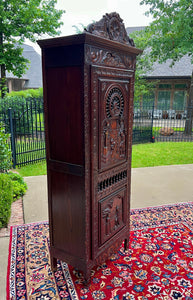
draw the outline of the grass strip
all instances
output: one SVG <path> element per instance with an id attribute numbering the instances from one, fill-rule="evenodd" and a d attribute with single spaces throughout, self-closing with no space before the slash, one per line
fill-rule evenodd
<path id="1" fill-rule="evenodd" d="M 161 166 L 168 165 L 189 164 L 193 164 L 193 142 L 157 142 L 159 143 L 139 144 L 133 146 L 132 150 L 132 168 L 146 167 Z"/>
<path id="2" fill-rule="evenodd" d="M 168 165 L 189 164 L 193 164 L 193 142 L 159 142 L 157 143 L 153 143 L 133 145 L 132 150 L 132 168 L 146 167 L 161 166 Z M 39 163 L 30 164 L 16 169 L 23 177 L 30 176 L 45 175 L 47 174 L 46 163 L 47 162 L 43 161 Z"/>

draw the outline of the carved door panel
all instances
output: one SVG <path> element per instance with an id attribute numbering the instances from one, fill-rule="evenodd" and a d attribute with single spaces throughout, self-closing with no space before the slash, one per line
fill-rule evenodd
<path id="1" fill-rule="evenodd" d="M 94 212 L 92 221 L 93 231 L 95 234 L 95 238 L 93 242 L 93 256 L 95 257 L 101 251 L 106 248 L 106 244 L 109 244 L 112 238 L 128 224 L 128 220 L 127 213 L 129 208 L 127 187 L 128 179 L 127 175 L 128 145 L 128 134 L 129 96 L 130 74 L 124 70 L 118 70 L 111 68 L 92 66 L 91 71 L 92 93 L 91 112 L 92 143 L 91 161 L 93 161 L 92 169 L 93 183 L 92 189 L 93 201 L 92 207 Z"/>
<path id="2" fill-rule="evenodd" d="M 128 82 L 124 81 L 113 81 L 109 80 L 99 79 L 100 100 L 99 123 L 99 169 L 101 172 L 118 164 L 122 163 L 126 161 L 127 153 L 127 146 L 126 148 L 127 140 L 127 114 L 126 87 L 128 87 Z"/>
<path id="3" fill-rule="evenodd" d="M 125 226 L 124 209 L 125 193 L 125 188 L 123 189 L 118 191 L 114 194 L 107 197 L 99 201 L 99 246 L 101 246 L 115 234 L 124 226 Z"/>

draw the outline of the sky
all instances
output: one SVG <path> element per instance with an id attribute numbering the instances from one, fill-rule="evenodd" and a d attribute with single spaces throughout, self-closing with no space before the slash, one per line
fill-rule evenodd
<path id="1" fill-rule="evenodd" d="M 147 11 L 148 7 L 144 5 L 142 7 L 140 4 L 140 0 L 87 0 L 57 0 L 57 8 L 65 10 L 67 12 L 62 16 L 62 20 L 64 24 L 61 29 L 63 35 L 77 34 L 73 25 L 77 25 L 82 24 L 86 26 L 94 21 L 99 21 L 105 13 L 117 12 L 123 20 L 125 27 L 140 26 L 145 26 L 149 24 L 152 19 L 145 16 L 145 11 Z"/>
<path id="2" fill-rule="evenodd" d="M 94 0 L 57 0 L 57 4 L 56 8 L 66 10 L 62 17 L 62 20 L 64 24 L 60 29 L 61 33 L 60 36 L 72 35 L 77 33 L 73 25 L 81 27 L 80 23 L 86 26 L 94 21 L 98 21 L 102 18 L 104 14 L 113 12 L 117 12 L 123 20 L 125 27 L 142 26 L 146 26 L 153 20 L 149 17 L 145 16 L 145 12 L 149 9 L 146 5 L 141 6 L 140 3 L 141 0 Z M 39 54 L 41 52 L 40 47 L 36 44 L 27 41 L 27 44 L 32 45 Z M 48 38 L 45 34 L 41 39 Z"/>

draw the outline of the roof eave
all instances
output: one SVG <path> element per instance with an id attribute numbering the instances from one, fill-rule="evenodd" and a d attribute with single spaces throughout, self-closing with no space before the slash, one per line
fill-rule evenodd
<path id="1" fill-rule="evenodd" d="M 157 80 L 166 79 L 191 79 L 191 76 L 187 76 L 189 75 L 185 76 L 143 76 L 143 78 L 148 79 L 152 79 L 156 80 L 157 78 Z"/>

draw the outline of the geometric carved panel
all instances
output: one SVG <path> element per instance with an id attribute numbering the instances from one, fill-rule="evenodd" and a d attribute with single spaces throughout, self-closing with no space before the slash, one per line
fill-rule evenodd
<path id="1" fill-rule="evenodd" d="M 123 208 L 125 195 L 124 190 L 120 190 L 122 191 L 118 191 L 116 195 L 111 196 L 101 200 L 99 203 L 100 221 L 100 238 L 99 240 L 100 246 L 117 232 L 125 225 L 124 223 L 123 214 L 124 210 Z"/>

